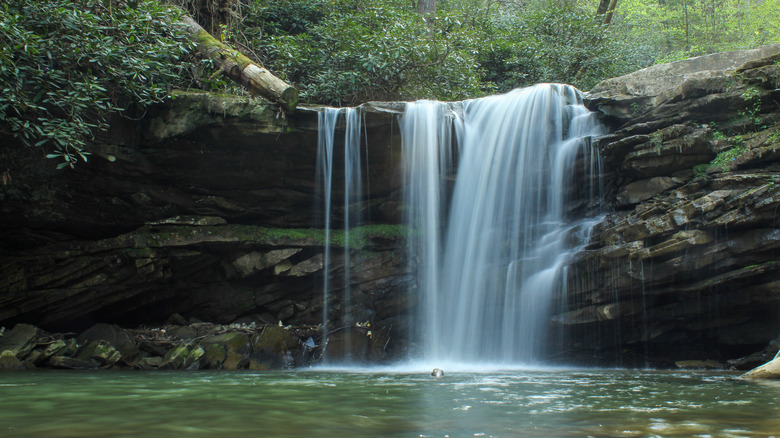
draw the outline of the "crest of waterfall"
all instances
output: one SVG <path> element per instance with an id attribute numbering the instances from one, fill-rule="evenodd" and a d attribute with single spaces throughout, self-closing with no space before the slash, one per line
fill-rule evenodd
<path id="1" fill-rule="evenodd" d="M 318 138 L 317 175 L 318 199 L 322 199 L 321 213 L 324 232 L 323 277 L 323 343 L 327 345 L 329 332 L 334 327 L 328 327 L 328 321 L 338 320 L 343 324 L 349 326 L 355 321 L 350 313 L 351 303 L 351 268 L 350 237 L 351 227 L 356 226 L 362 222 L 361 212 L 361 203 L 364 197 L 362 159 L 360 139 L 362 121 L 359 111 L 355 108 L 323 108 L 318 115 Z M 343 282 L 341 293 L 342 311 L 340 315 L 333 315 L 330 306 L 331 292 L 333 288 L 330 273 L 333 269 L 332 245 L 332 231 L 333 179 L 336 126 L 342 113 L 344 114 L 345 130 L 343 146 L 344 167 L 343 208 Z M 345 338 L 345 351 L 351 351 L 351 340 L 347 334 Z M 326 347 L 324 361 L 328 360 Z"/>
<path id="2" fill-rule="evenodd" d="M 556 294 L 563 289 L 562 268 L 570 257 L 586 243 L 591 229 L 601 218 L 573 218 L 569 211 L 581 197 L 600 197 L 598 154 L 590 145 L 590 138 L 601 133 L 601 128 L 582 103 L 578 90 L 560 84 L 543 84 L 502 95 L 467 101 L 461 105 L 427 101 L 409 103 L 401 121 L 405 183 L 404 193 L 409 229 L 410 260 L 415 264 L 421 312 L 418 330 L 425 359 L 460 362 L 532 363 L 543 359 L 547 328 Z"/>

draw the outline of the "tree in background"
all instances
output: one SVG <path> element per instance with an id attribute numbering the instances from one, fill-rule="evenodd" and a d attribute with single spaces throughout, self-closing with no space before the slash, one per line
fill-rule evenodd
<path id="1" fill-rule="evenodd" d="M 616 24 L 622 27 L 628 38 L 638 45 L 644 45 L 657 62 L 666 62 L 721 51 L 733 50 L 757 47 L 780 41 L 780 0 L 622 0 L 616 11 Z"/>
<path id="2" fill-rule="evenodd" d="M 436 15 L 436 0 L 418 0 L 417 5 L 417 12 L 422 15 L 431 17 Z"/>

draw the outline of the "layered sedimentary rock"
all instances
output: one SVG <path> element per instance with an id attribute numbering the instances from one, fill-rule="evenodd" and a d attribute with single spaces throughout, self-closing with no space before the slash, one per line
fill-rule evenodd
<path id="1" fill-rule="evenodd" d="M 780 332 L 780 125 L 780 44 L 757 50 L 712 55 L 653 67 L 603 82 L 587 95 L 585 105 L 604 114 L 614 133 L 598 140 L 605 166 L 607 216 L 590 246 L 568 270 L 568 297 L 554 323 L 564 327 L 566 347 L 578 355 L 594 357 L 603 362 L 670 365 L 673 360 L 695 359 L 723 361 L 761 349 Z"/>
<path id="2" fill-rule="evenodd" d="M 333 316 L 347 310 L 354 318 L 401 330 L 393 317 L 404 312 L 409 279 L 405 272 L 404 229 L 397 224 L 398 140 L 390 135 L 395 115 L 372 110 L 366 117 L 371 204 L 365 207 L 366 222 L 353 229 L 348 239 L 338 230 L 330 237 L 334 254 L 328 267 L 323 265 L 324 231 L 316 228 L 315 205 L 322 202 L 316 188 L 317 112 L 301 110 L 291 119 L 255 99 L 184 92 L 163 107 L 154 108 L 140 120 L 117 119 L 110 132 L 90 146 L 89 161 L 72 169 L 55 170 L 56 163 L 43 159 L 35 148 L 4 147 L 0 154 L 11 178 L 0 189 L 0 292 L 0 326 L 12 327 L 17 323 L 32 323 L 44 329 L 78 332 L 99 321 L 133 327 L 143 324 L 159 325 L 173 313 L 216 323 L 248 322 L 314 325 L 322 323 L 323 276 L 330 276 Z M 350 246 L 350 278 L 344 279 L 344 247 Z M 343 175 L 334 174 L 334 197 L 343 189 Z M 343 309 L 344 289 L 349 283 L 351 309 Z M 342 212 L 335 207 L 332 222 L 337 229 Z M 329 325 L 338 326 L 351 322 L 334 319 Z"/>
<path id="3" fill-rule="evenodd" d="M 0 193 L 0 327 L 29 322 L 45 330 L 81 331 L 99 322 L 133 326 L 164 323 L 173 313 L 215 323 L 315 326 L 322 323 L 324 275 L 330 277 L 329 314 L 351 314 L 351 320 L 329 320 L 333 356 L 356 356 L 345 347 L 359 345 L 366 360 L 388 357 L 403 350 L 414 292 L 400 219 L 400 142 L 393 105 L 366 112 L 364 130 L 370 178 L 363 214 L 367 221 L 347 238 L 335 231 L 331 265 L 324 267 L 325 238 L 316 206 L 323 198 L 316 188 L 317 112 L 302 110 L 287 116 L 255 101 L 236 97 L 186 93 L 137 120 L 115 119 L 110 133 L 90 146 L 89 162 L 61 172 L 35 148 L 3 147 L 0 153 L 4 178 Z M 764 349 L 780 332 L 780 219 L 780 46 L 770 46 L 760 50 L 713 55 L 647 69 L 600 84 L 585 97 L 587 106 L 601 113 L 612 134 L 596 140 L 604 162 L 603 223 L 597 227 L 591 245 L 566 268 L 566 294 L 550 324 L 558 358 L 606 364 L 671 366 L 691 360 L 749 368 L 772 358 L 772 351 L 741 361 L 726 361 Z M 271 348 L 254 342 L 248 332 L 249 348 L 222 332 L 192 334 L 199 326 L 178 321 L 179 339 L 216 337 L 186 349 L 149 352 L 133 366 L 156 369 L 166 362 L 218 367 L 226 363 L 262 367 L 266 358 L 277 368 L 283 359 L 255 355 Z M 53 366 L 111 363 L 116 355 L 97 339 L 40 339 L 0 358 L 8 369 L 49 361 L 44 344 L 51 341 L 63 348 Z M 344 175 L 335 171 L 333 198 L 343 197 Z M 350 245 L 350 278 L 344 279 L 344 245 Z M 333 207 L 332 227 L 341 228 L 342 207 Z M 597 205 L 584 203 L 571 214 L 593 213 Z M 371 321 L 371 330 L 354 323 Z M 124 357 L 119 344 L 108 343 Z"/>

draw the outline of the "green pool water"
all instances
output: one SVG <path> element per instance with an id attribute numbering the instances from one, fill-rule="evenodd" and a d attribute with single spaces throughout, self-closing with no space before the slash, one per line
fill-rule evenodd
<path id="1" fill-rule="evenodd" d="M 780 436 L 780 382 L 744 381 L 729 373 L 616 370 L 498 370 L 479 372 L 447 372 L 442 379 L 433 379 L 424 371 L 359 370 L 341 371 L 310 370 L 285 372 L 85 372 L 63 371 L 0 373 L 0 437 L 387 437 L 649 437 L 737 437 Z"/>

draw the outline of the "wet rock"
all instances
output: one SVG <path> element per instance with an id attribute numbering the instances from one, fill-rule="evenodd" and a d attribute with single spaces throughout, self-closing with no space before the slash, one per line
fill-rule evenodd
<path id="1" fill-rule="evenodd" d="M 110 367 L 116 364 L 122 357 L 121 353 L 109 343 L 103 340 L 96 340 L 89 343 L 79 349 L 75 356 L 76 359 L 88 362 L 96 362 L 102 367 Z"/>
<path id="2" fill-rule="evenodd" d="M 223 345 L 214 343 L 204 345 L 204 354 L 201 359 L 204 368 L 211 369 L 221 369 L 227 357 L 227 348 Z"/>
<path id="3" fill-rule="evenodd" d="M 62 356 L 55 356 L 50 358 L 47 365 L 53 368 L 74 369 L 96 369 L 100 367 L 100 363 L 93 360 L 84 360 L 72 357 Z"/>
<path id="4" fill-rule="evenodd" d="M 199 368 L 199 364 L 196 362 L 204 355 L 204 350 L 199 345 L 193 344 L 181 343 L 167 352 L 163 359 L 162 368 L 179 369 L 189 369 L 192 367 Z"/>
<path id="5" fill-rule="evenodd" d="M 191 322 L 190 327 L 194 329 L 198 336 L 211 336 L 216 334 L 219 328 L 217 325 L 211 323 L 199 322 Z"/>
<path id="6" fill-rule="evenodd" d="M 724 365 L 720 362 L 707 359 L 709 360 L 687 360 L 679 361 L 675 362 L 675 367 L 683 369 L 723 369 Z"/>
<path id="7" fill-rule="evenodd" d="M 59 339 L 54 341 L 46 347 L 43 351 L 43 357 L 46 358 L 50 357 L 54 355 L 60 351 L 68 345 L 65 340 Z"/>
<path id="8" fill-rule="evenodd" d="M 197 331 L 193 327 L 185 325 L 185 326 L 178 327 L 171 330 L 171 336 L 177 339 L 187 340 L 192 339 L 198 336 Z"/>
<path id="9" fill-rule="evenodd" d="M 0 370 L 22 370 L 26 369 L 25 365 L 20 361 L 12 351 L 8 350 L 4 350 L 0 355 Z"/>
<path id="10" fill-rule="evenodd" d="M 319 271 L 323 269 L 323 254 L 317 254 L 317 255 L 293 266 L 289 270 L 288 275 L 296 277 L 300 277 L 308 275 Z"/>
<path id="11" fill-rule="evenodd" d="M 0 338 L 0 351 L 9 351 L 18 358 L 23 359 L 36 347 L 36 338 L 40 331 L 37 327 L 27 324 L 16 324 L 13 329 L 4 333 Z"/>
<path id="12" fill-rule="evenodd" d="M 209 349 L 210 354 L 207 360 L 210 367 L 233 370 L 245 367 L 248 358 L 251 351 L 250 343 L 248 337 L 242 333 L 234 332 L 230 332 L 224 334 L 206 338 L 201 341 L 201 345 Z"/>
<path id="13" fill-rule="evenodd" d="M 260 332 L 253 336 L 252 343 L 252 348 L 253 352 L 249 359 L 249 368 L 255 370 L 278 369 L 286 368 L 293 365 L 293 358 L 291 351 L 297 348 L 299 342 L 298 338 L 289 331 L 281 327 L 275 326 L 267 326 Z"/>
<path id="14" fill-rule="evenodd" d="M 355 363 L 366 363 L 370 360 L 374 346 L 371 339 L 373 335 L 371 330 L 360 328 L 348 328 L 331 334 L 328 338 L 324 353 L 324 357 L 329 361 Z"/>
<path id="15" fill-rule="evenodd" d="M 203 226 L 224 225 L 228 222 L 223 218 L 219 217 L 201 216 L 177 216 L 169 218 L 147 222 L 148 225 L 184 225 Z"/>
<path id="16" fill-rule="evenodd" d="M 103 341 L 109 346 L 117 350 L 121 355 L 122 360 L 130 365 L 138 354 L 140 350 L 128 333 L 120 327 L 112 324 L 98 323 L 79 335 L 76 340 L 81 344 L 91 344 L 97 341 Z M 105 364 L 102 359 L 98 359 L 101 364 Z"/>
<path id="17" fill-rule="evenodd" d="M 742 378 L 753 379 L 780 379 L 780 352 L 778 352 L 774 359 L 767 363 L 747 372 L 741 376 Z"/>
<path id="18" fill-rule="evenodd" d="M 162 367 L 164 363 L 164 358 L 157 356 L 150 357 L 146 357 L 139 359 L 137 363 L 137 367 L 143 370 L 151 370 L 158 369 Z"/>
<path id="19" fill-rule="evenodd" d="M 670 177 L 656 177 L 633 182 L 624 187 L 617 196 L 618 203 L 622 205 L 634 204 L 651 198 L 664 191 L 678 186 L 679 182 Z"/>
<path id="20" fill-rule="evenodd" d="M 233 265 L 240 276 L 247 276 L 258 271 L 275 266 L 288 259 L 301 251 L 303 248 L 286 248 L 288 249 L 274 250 L 266 253 L 258 252 L 253 252 L 244 255 L 236 259 L 233 263 Z M 274 272 L 278 275 L 281 272 Z M 290 267 L 292 266 L 290 262 Z"/>
<path id="21" fill-rule="evenodd" d="M 780 349 L 780 338 L 777 338 L 772 341 L 763 349 L 750 355 L 727 361 L 727 365 L 733 369 L 745 371 L 755 368 L 771 360 Z"/>

